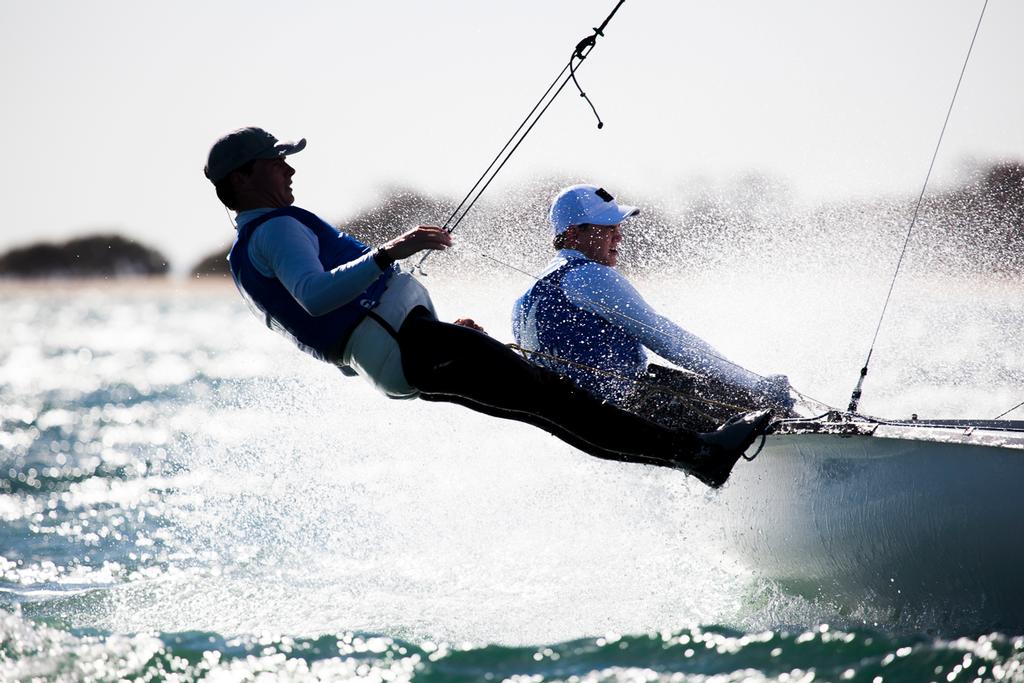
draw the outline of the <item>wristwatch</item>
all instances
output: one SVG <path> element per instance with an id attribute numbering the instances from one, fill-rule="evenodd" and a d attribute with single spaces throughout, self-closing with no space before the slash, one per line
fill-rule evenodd
<path id="1" fill-rule="evenodd" d="M 384 247 L 379 247 L 374 250 L 372 258 L 382 271 L 387 269 L 395 263 L 395 259 L 388 254 Z"/>

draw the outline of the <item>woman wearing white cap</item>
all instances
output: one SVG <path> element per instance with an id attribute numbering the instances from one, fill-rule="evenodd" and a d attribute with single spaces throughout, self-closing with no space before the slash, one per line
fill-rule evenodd
<path id="1" fill-rule="evenodd" d="M 349 373 L 363 375 L 388 397 L 454 402 L 487 414 L 533 424 L 587 453 L 601 458 L 680 468 L 714 488 L 724 483 L 738 457 L 764 429 L 768 416 L 756 413 L 709 434 L 663 427 L 604 403 L 550 371 L 535 366 L 475 328 L 471 320 L 452 325 L 438 321 L 427 290 L 394 263 L 427 249 L 444 249 L 452 243 L 449 233 L 436 226 L 419 226 L 373 250 L 294 204 L 291 183 L 294 170 L 284 158 L 305 148 L 305 140 L 284 144 L 260 128 L 243 128 L 221 138 L 211 148 L 204 171 L 224 205 L 235 211 L 238 235 L 229 255 L 233 279 L 251 308 L 271 328 L 289 337 L 304 351 Z"/>
<path id="2" fill-rule="evenodd" d="M 764 379 L 723 358 L 712 346 L 656 312 L 615 268 L 622 234 L 620 224 L 641 212 L 635 207 L 618 204 L 605 189 L 582 183 L 562 189 L 553 201 L 549 214 L 557 253 L 537 281 L 515 304 L 512 325 L 517 344 L 534 353 L 533 361 L 558 373 L 597 396 L 660 420 L 670 420 L 669 405 L 678 413 L 674 422 L 685 421 L 692 427 L 707 428 L 732 412 L 770 405 L 790 405 L 788 382 L 782 375 Z M 646 348 L 690 371 L 685 374 L 648 364 Z M 716 393 L 718 399 L 702 405 L 692 400 L 674 400 L 682 390 L 689 394 Z M 672 384 L 670 392 L 659 389 L 658 384 Z"/>

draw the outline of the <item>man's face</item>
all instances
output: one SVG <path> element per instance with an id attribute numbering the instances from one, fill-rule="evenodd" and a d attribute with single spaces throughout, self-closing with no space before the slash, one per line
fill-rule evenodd
<path id="1" fill-rule="evenodd" d="M 294 198 L 291 187 L 291 179 L 295 171 L 286 161 L 284 156 L 272 159 L 261 159 L 254 162 L 252 174 L 242 180 L 245 194 L 261 207 L 266 208 L 278 208 L 289 206 L 294 202 Z"/>
<path id="2" fill-rule="evenodd" d="M 592 260 L 607 266 L 613 267 L 617 265 L 618 246 L 622 238 L 621 227 L 617 224 L 608 226 L 596 225 L 585 225 L 573 226 L 569 229 L 576 230 L 575 248 Z"/>

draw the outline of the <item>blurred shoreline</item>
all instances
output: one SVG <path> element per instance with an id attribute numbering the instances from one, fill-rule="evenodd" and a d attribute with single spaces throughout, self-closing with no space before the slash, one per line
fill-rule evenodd
<path id="1" fill-rule="evenodd" d="M 237 290 L 230 276 L 211 276 L 197 277 L 185 274 L 173 274 L 164 276 L 124 276 L 104 278 L 78 278 L 64 277 L 24 279 L 0 278 L 0 297 L 21 296 L 87 295 L 91 293 L 115 294 L 129 297 L 214 295 L 236 298 Z M 940 286 L 945 289 L 957 285 L 995 289 L 1024 289 L 1024 280 L 1003 273 L 957 272 L 919 272 L 908 271 L 900 273 L 898 289 L 905 286 Z M 718 279 L 714 272 L 696 270 L 671 271 L 635 273 L 636 281 L 650 287 L 659 282 L 701 281 L 707 279 Z M 457 286 L 460 281 L 474 281 L 483 276 L 473 269 L 462 273 L 452 269 L 442 269 L 425 282 L 441 287 L 435 295 L 447 296 L 450 286 Z M 853 273 L 833 273 L 833 280 L 863 280 L 887 285 L 892 274 L 866 269 L 859 276 Z M 729 280 L 739 288 L 752 286 L 749 278 L 757 276 L 749 270 L 741 275 L 734 266 L 721 265 L 718 274 L 733 273 Z M 519 271 L 502 271 L 485 277 L 511 281 L 515 287 L 520 281 L 525 289 L 530 279 Z M 815 272 L 793 271 L 789 275 L 794 282 L 814 279 Z M 400 263 L 405 271 L 411 271 L 412 261 Z"/>
<path id="2" fill-rule="evenodd" d="M 805 268 L 811 263 L 823 270 L 892 272 L 901 245 L 911 233 L 906 268 L 919 272 L 956 272 L 1016 278 L 1024 276 L 1024 161 L 1008 161 L 979 167 L 959 185 L 926 195 L 919 205 L 913 197 L 869 197 L 805 207 L 795 202 L 793 190 L 777 179 L 756 175 L 745 176 L 732 185 L 672 199 L 630 198 L 643 212 L 628 223 L 619 267 L 630 274 L 717 270 L 762 261 L 770 268 Z M 0 278 L 105 278 L 151 276 L 227 278 L 229 241 L 190 264 L 174 263 L 156 249 L 118 234 L 101 233 L 58 244 L 39 242 L 0 253 Z M 482 272 L 481 250 L 512 262 L 515 268 L 537 273 L 551 256 L 551 237 L 546 214 L 550 198 L 570 181 L 566 178 L 546 178 L 508 190 L 481 203 L 457 234 L 457 247 L 448 253 L 455 258 L 433 259 L 432 268 L 461 277 L 467 271 Z M 373 206 L 332 224 L 368 245 L 381 244 L 416 224 L 446 224 L 445 217 L 454 215 L 454 200 L 395 186 L 382 193 Z"/>
<path id="3" fill-rule="evenodd" d="M 196 277 L 171 275 L 167 276 L 126 276 L 103 278 L 56 278 L 12 279 L 0 278 L 0 297 L 12 295 L 39 296 L 62 295 L 80 295 L 92 292 L 115 293 L 120 295 L 141 297 L 155 295 L 172 296 L 177 295 L 220 294 L 235 295 L 235 286 L 230 277 Z"/>

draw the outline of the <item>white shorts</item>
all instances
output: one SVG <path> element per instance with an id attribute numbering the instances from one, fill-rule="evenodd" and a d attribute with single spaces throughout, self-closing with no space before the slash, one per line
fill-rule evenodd
<path id="1" fill-rule="evenodd" d="M 337 364 L 350 366 L 389 398 L 400 399 L 415 398 L 420 392 L 409 385 L 402 368 L 401 355 L 396 339 L 379 322 L 368 316 L 353 331 Z M 392 277 L 376 308 L 372 311 L 397 331 L 410 311 L 417 306 L 423 306 L 436 315 L 429 293 L 410 273 L 399 272 Z"/>

